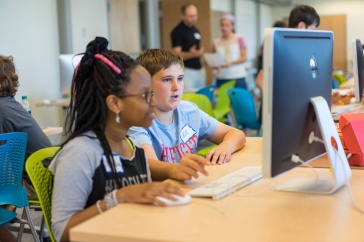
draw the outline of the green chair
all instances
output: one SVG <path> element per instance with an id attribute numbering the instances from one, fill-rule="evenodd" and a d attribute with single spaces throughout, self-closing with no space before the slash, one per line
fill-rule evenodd
<path id="1" fill-rule="evenodd" d="M 26 164 L 26 170 L 34 187 L 39 199 L 40 204 L 42 208 L 43 215 L 46 223 L 51 241 L 55 241 L 53 234 L 51 230 L 51 206 L 53 183 L 53 177 L 49 169 L 43 166 L 42 161 L 48 158 L 52 158 L 56 153 L 60 147 L 50 147 L 39 150 L 35 152 L 27 159 Z"/>
<path id="2" fill-rule="evenodd" d="M 339 85 L 340 85 L 346 82 L 346 80 L 345 76 L 340 73 L 336 71 L 333 71 L 333 76 L 337 81 Z"/>
<path id="3" fill-rule="evenodd" d="M 182 95 L 182 100 L 184 100 L 192 102 L 196 104 L 200 110 L 204 111 L 206 113 L 212 117 L 214 117 L 214 114 L 211 103 L 209 99 L 209 98 L 202 94 L 192 93 L 186 93 Z"/>
<path id="4" fill-rule="evenodd" d="M 229 120 L 230 108 L 230 101 L 229 97 L 227 93 L 227 90 L 234 87 L 236 82 L 237 81 L 233 80 L 225 83 L 220 86 L 218 90 L 217 98 L 215 107 L 213 111 L 214 111 L 214 117 L 221 122 L 226 123 L 224 122 L 229 122 L 229 124 L 231 124 L 231 120 Z"/>

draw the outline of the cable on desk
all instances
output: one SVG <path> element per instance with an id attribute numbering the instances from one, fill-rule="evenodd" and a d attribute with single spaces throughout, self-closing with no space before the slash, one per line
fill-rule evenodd
<path id="1" fill-rule="evenodd" d="M 232 202 L 231 194 L 230 194 L 226 196 L 228 197 L 228 199 L 225 205 L 221 207 L 215 205 L 214 203 L 206 201 L 201 198 L 198 200 L 197 201 L 194 197 L 192 200 L 192 202 L 196 203 L 200 203 L 201 204 L 206 205 L 214 209 L 220 213 L 221 214 L 225 214 L 230 207 Z"/>
<path id="2" fill-rule="evenodd" d="M 224 207 L 222 208 L 217 206 L 211 202 L 207 202 L 202 200 L 198 200 L 195 202 L 205 204 L 213 208 L 222 214 L 223 214 L 228 210 L 231 205 L 232 201 L 232 195 L 233 193 L 238 195 L 239 196 L 253 196 L 258 195 L 269 190 L 270 189 L 265 189 L 261 191 L 254 193 L 244 195 L 242 194 L 237 193 L 237 192 L 236 188 L 233 188 L 233 183 L 231 182 L 234 177 L 229 175 L 228 179 L 223 181 L 218 180 L 222 178 L 217 179 L 214 181 L 210 182 L 211 187 L 212 191 L 216 185 L 217 187 L 222 184 L 227 186 L 228 187 L 228 191 L 227 195 L 224 196 L 227 197 L 227 201 Z M 228 175 L 231 173 L 228 168 L 227 170 L 226 168 L 226 175 Z M 246 178 L 250 179 L 250 177 L 246 176 Z M 267 186 L 272 189 L 269 185 Z"/>
<path id="3" fill-rule="evenodd" d="M 232 190 L 231 191 L 228 195 L 225 195 L 229 198 L 228 199 L 226 203 L 222 208 L 218 206 L 217 206 L 212 202 L 205 201 L 203 200 L 199 200 L 193 199 L 192 201 L 195 203 L 200 203 L 206 205 L 207 205 L 222 214 L 225 214 L 230 207 L 232 202 L 232 200 L 231 196 L 233 192 Z M 229 174 L 231 173 L 229 168 L 227 167 L 225 170 L 225 175 Z M 212 188 L 213 190 L 213 187 Z"/>
<path id="4" fill-rule="evenodd" d="M 351 200 L 356 208 L 361 212 L 364 213 L 364 209 L 358 204 L 352 193 L 350 182 L 349 177 L 348 179 L 348 174 L 346 172 L 344 162 L 346 161 L 343 161 L 341 156 L 340 156 L 338 152 L 334 147 L 334 150 L 337 156 L 339 156 L 339 158 L 341 162 L 342 167 L 344 171 L 344 173 L 346 184 Z"/>
<path id="5" fill-rule="evenodd" d="M 242 197 L 251 197 L 263 194 L 264 193 L 270 191 L 268 190 L 276 191 L 275 187 L 271 186 L 268 181 L 269 180 L 271 179 L 263 178 L 263 180 L 265 184 L 268 187 L 266 188 L 256 192 L 250 193 L 244 193 L 236 191 L 233 193 L 235 194 Z"/>
<path id="6" fill-rule="evenodd" d="M 305 166 L 311 169 L 315 175 L 315 179 L 316 177 L 315 182 L 319 181 L 318 180 L 318 175 L 316 171 L 313 166 L 310 165 L 306 163 L 302 160 L 299 157 L 299 156 L 293 154 L 291 158 L 291 162 L 292 161 L 296 163 L 300 163 L 300 164 Z"/>

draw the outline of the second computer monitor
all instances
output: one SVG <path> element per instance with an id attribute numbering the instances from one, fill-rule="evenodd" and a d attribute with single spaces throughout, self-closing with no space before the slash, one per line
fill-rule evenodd
<path id="1" fill-rule="evenodd" d="M 80 61 L 82 59 L 83 55 L 68 54 L 63 54 L 59 55 L 60 68 L 60 72 L 61 92 L 63 97 L 69 97 L 71 90 L 71 85 L 73 77 L 74 71 L 76 67 Z"/>
<path id="2" fill-rule="evenodd" d="M 355 101 L 356 103 L 360 103 L 362 98 L 364 86 L 364 67 L 363 50 L 362 45 L 359 39 L 354 39 L 352 40 L 353 60 L 353 69 L 355 88 Z"/>
<path id="3" fill-rule="evenodd" d="M 273 177 L 283 173 L 299 165 L 300 164 L 292 161 L 292 155 L 296 155 L 305 162 L 312 160 L 326 153 L 324 144 L 317 142 L 308 143 L 309 137 L 312 132 L 320 138 L 320 129 L 310 99 L 317 96 L 322 96 L 330 106 L 331 102 L 332 61 L 333 55 L 333 33 L 329 31 L 316 31 L 280 28 L 265 30 L 264 51 L 263 128 L 263 177 Z"/>

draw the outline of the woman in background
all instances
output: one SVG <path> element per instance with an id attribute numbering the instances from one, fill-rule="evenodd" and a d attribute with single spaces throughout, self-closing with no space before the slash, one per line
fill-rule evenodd
<path id="1" fill-rule="evenodd" d="M 247 74 L 245 68 L 244 63 L 247 58 L 247 49 L 246 44 L 244 38 L 240 35 L 236 34 L 234 28 L 235 23 L 235 19 L 233 15 L 226 13 L 221 17 L 220 22 L 222 36 L 214 40 L 213 43 L 212 52 L 221 54 L 224 58 L 225 62 L 222 66 L 217 67 L 216 80 L 216 88 L 220 87 L 224 83 L 232 80 L 236 80 L 235 87 L 247 88 L 246 81 L 245 79 Z"/>

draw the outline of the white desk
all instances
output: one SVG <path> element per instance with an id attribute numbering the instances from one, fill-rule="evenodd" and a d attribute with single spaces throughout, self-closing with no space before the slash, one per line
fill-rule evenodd
<path id="1" fill-rule="evenodd" d="M 61 134 L 62 134 L 63 131 L 63 127 L 45 127 L 47 128 L 42 128 L 43 132 L 48 136 L 56 135 Z"/>
<path id="2" fill-rule="evenodd" d="M 52 145 L 58 146 L 59 145 L 64 141 L 66 137 L 63 134 L 63 127 L 45 127 L 47 128 L 42 128 L 43 131 L 49 139 L 51 141 Z"/>
<path id="3" fill-rule="evenodd" d="M 328 242 L 360 242 L 364 241 L 363 227 L 364 223 L 364 214 L 355 209 L 352 204 L 346 188 L 342 188 L 333 195 L 321 195 L 279 192 L 269 190 L 255 196 L 243 197 L 236 194 L 216 201 L 210 199 L 194 198 L 191 204 L 177 207 L 156 207 L 152 205 L 128 204 L 121 204 L 73 228 L 70 233 L 72 241 L 126 241 L 130 242 L 141 241 L 185 241 L 192 242 L 201 241 L 215 242 L 254 241 L 305 242 L 309 241 Z M 233 155 L 232 161 L 225 165 L 209 167 L 210 176 L 196 179 L 184 183 L 169 181 L 180 186 L 186 191 L 205 183 L 243 166 L 259 164 L 262 160 L 261 149 L 262 138 L 248 138 L 246 146 L 240 151 Z M 359 203 L 364 207 L 364 170 L 353 170 L 351 184 L 354 195 Z M 271 181 L 277 185 L 291 177 L 299 176 L 314 177 L 311 170 L 307 168 L 297 168 Z M 262 179 L 238 191 L 239 194 L 257 193 L 267 188 Z M 327 168 L 316 168 L 320 178 L 331 177 L 331 174 Z M 212 207 L 226 209 L 225 214 Z"/>
<path id="4" fill-rule="evenodd" d="M 63 99 L 53 100 L 49 100 L 46 102 L 41 102 L 36 104 L 36 106 L 41 107 L 45 107 L 43 106 L 50 107 L 56 106 L 60 107 L 64 108 L 64 109 L 68 107 L 70 102 L 70 100 L 69 98 L 65 98 Z"/>

